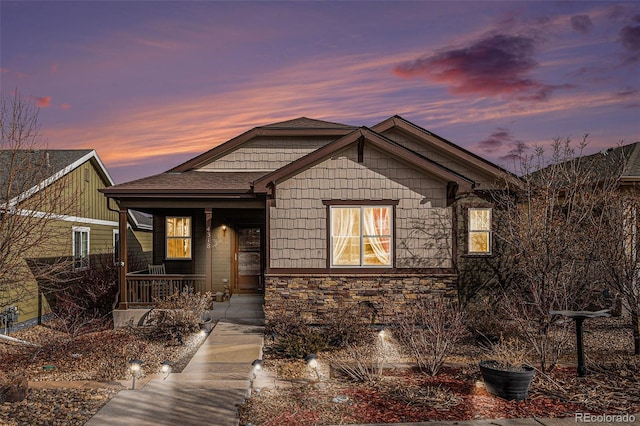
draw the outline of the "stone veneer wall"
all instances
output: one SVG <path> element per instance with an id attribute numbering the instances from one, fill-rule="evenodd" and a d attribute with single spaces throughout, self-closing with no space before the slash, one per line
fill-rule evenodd
<path id="1" fill-rule="evenodd" d="M 393 321 L 396 312 L 400 312 L 420 298 L 438 298 L 457 299 L 456 275 L 450 274 L 427 275 L 423 274 L 393 274 L 381 276 L 342 275 L 266 275 L 264 308 L 267 321 L 281 310 L 296 303 L 302 303 L 308 314 L 305 319 L 313 323 L 322 323 L 323 316 L 339 314 L 348 308 L 360 306 L 370 310 L 375 323 L 385 324 Z"/>

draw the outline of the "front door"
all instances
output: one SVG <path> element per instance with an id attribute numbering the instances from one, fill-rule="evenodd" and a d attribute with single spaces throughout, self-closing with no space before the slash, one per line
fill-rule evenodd
<path id="1" fill-rule="evenodd" d="M 260 227 L 242 227 L 238 229 L 237 245 L 235 255 L 237 272 L 235 291 L 242 293 L 262 292 L 262 282 L 261 229 Z"/>

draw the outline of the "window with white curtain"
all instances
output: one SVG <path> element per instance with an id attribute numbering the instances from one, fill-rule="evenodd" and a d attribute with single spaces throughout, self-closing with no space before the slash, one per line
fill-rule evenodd
<path id="1" fill-rule="evenodd" d="M 192 240 L 191 231 L 191 217 L 166 217 L 166 259 L 191 259 L 191 244 Z"/>
<path id="2" fill-rule="evenodd" d="M 469 224 L 468 222 L 468 254 L 491 254 L 491 249 L 492 228 L 491 224 L 492 208 L 470 208 L 468 211 Z"/>
<path id="3" fill-rule="evenodd" d="M 331 266 L 336 267 L 392 267 L 392 208 L 388 206 L 331 206 L 330 210 L 331 218 L 330 224 L 331 252 Z"/>

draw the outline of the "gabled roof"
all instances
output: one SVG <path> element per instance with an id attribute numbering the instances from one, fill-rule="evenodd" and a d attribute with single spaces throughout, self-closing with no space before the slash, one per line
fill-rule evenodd
<path id="1" fill-rule="evenodd" d="M 394 157 L 438 178 L 445 181 L 457 183 L 460 189 L 467 191 L 471 190 L 474 185 L 473 181 L 425 157 L 420 155 L 365 127 L 361 127 L 347 135 L 330 143 L 303 157 L 254 181 L 254 191 L 258 193 L 264 193 L 269 191 L 269 187 L 285 180 L 294 175 L 299 173 L 348 148 L 355 144 L 369 144 L 388 153 Z"/>
<path id="2" fill-rule="evenodd" d="M 93 162 L 104 183 L 109 186 L 114 184 L 113 180 L 95 150 L 84 149 L 86 150 L 0 150 L 0 189 L 2 193 L 1 197 L 9 192 L 11 200 L 4 200 L 0 198 L 0 202 L 5 201 L 11 206 L 25 199 L 75 170 L 87 161 Z M 34 173 L 25 173 L 26 170 L 34 170 Z M 12 191 L 7 191 L 10 182 Z"/>
<path id="3" fill-rule="evenodd" d="M 301 117 L 292 120 L 256 127 L 224 143 L 169 170 L 169 172 L 183 172 L 200 167 L 236 149 L 243 144 L 258 136 L 332 136 L 339 137 L 348 134 L 356 128 L 352 126 Z"/>
<path id="4" fill-rule="evenodd" d="M 356 127 L 348 125 L 303 117 L 299 117 L 299 118 L 271 124 L 259 127 L 263 129 L 295 129 L 299 128 L 310 129 L 333 129 L 331 128 L 340 129 L 352 130 Z"/>
<path id="5" fill-rule="evenodd" d="M 415 137 L 418 142 L 435 148 L 446 153 L 448 155 L 470 164 L 483 171 L 498 178 L 503 178 L 506 176 L 515 176 L 511 173 L 487 160 L 435 134 L 412 123 L 397 114 L 373 126 L 371 129 L 379 133 L 383 133 L 389 130 L 395 129 Z"/>

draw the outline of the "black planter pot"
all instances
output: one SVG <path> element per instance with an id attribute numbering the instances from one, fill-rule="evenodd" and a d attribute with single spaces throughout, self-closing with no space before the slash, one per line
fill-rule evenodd
<path id="1" fill-rule="evenodd" d="M 534 368 L 524 364 L 521 368 L 507 369 L 499 367 L 497 362 L 489 360 L 479 362 L 480 369 L 486 388 L 490 393 L 503 399 L 520 401 L 526 399 L 531 381 L 534 374 Z"/>

